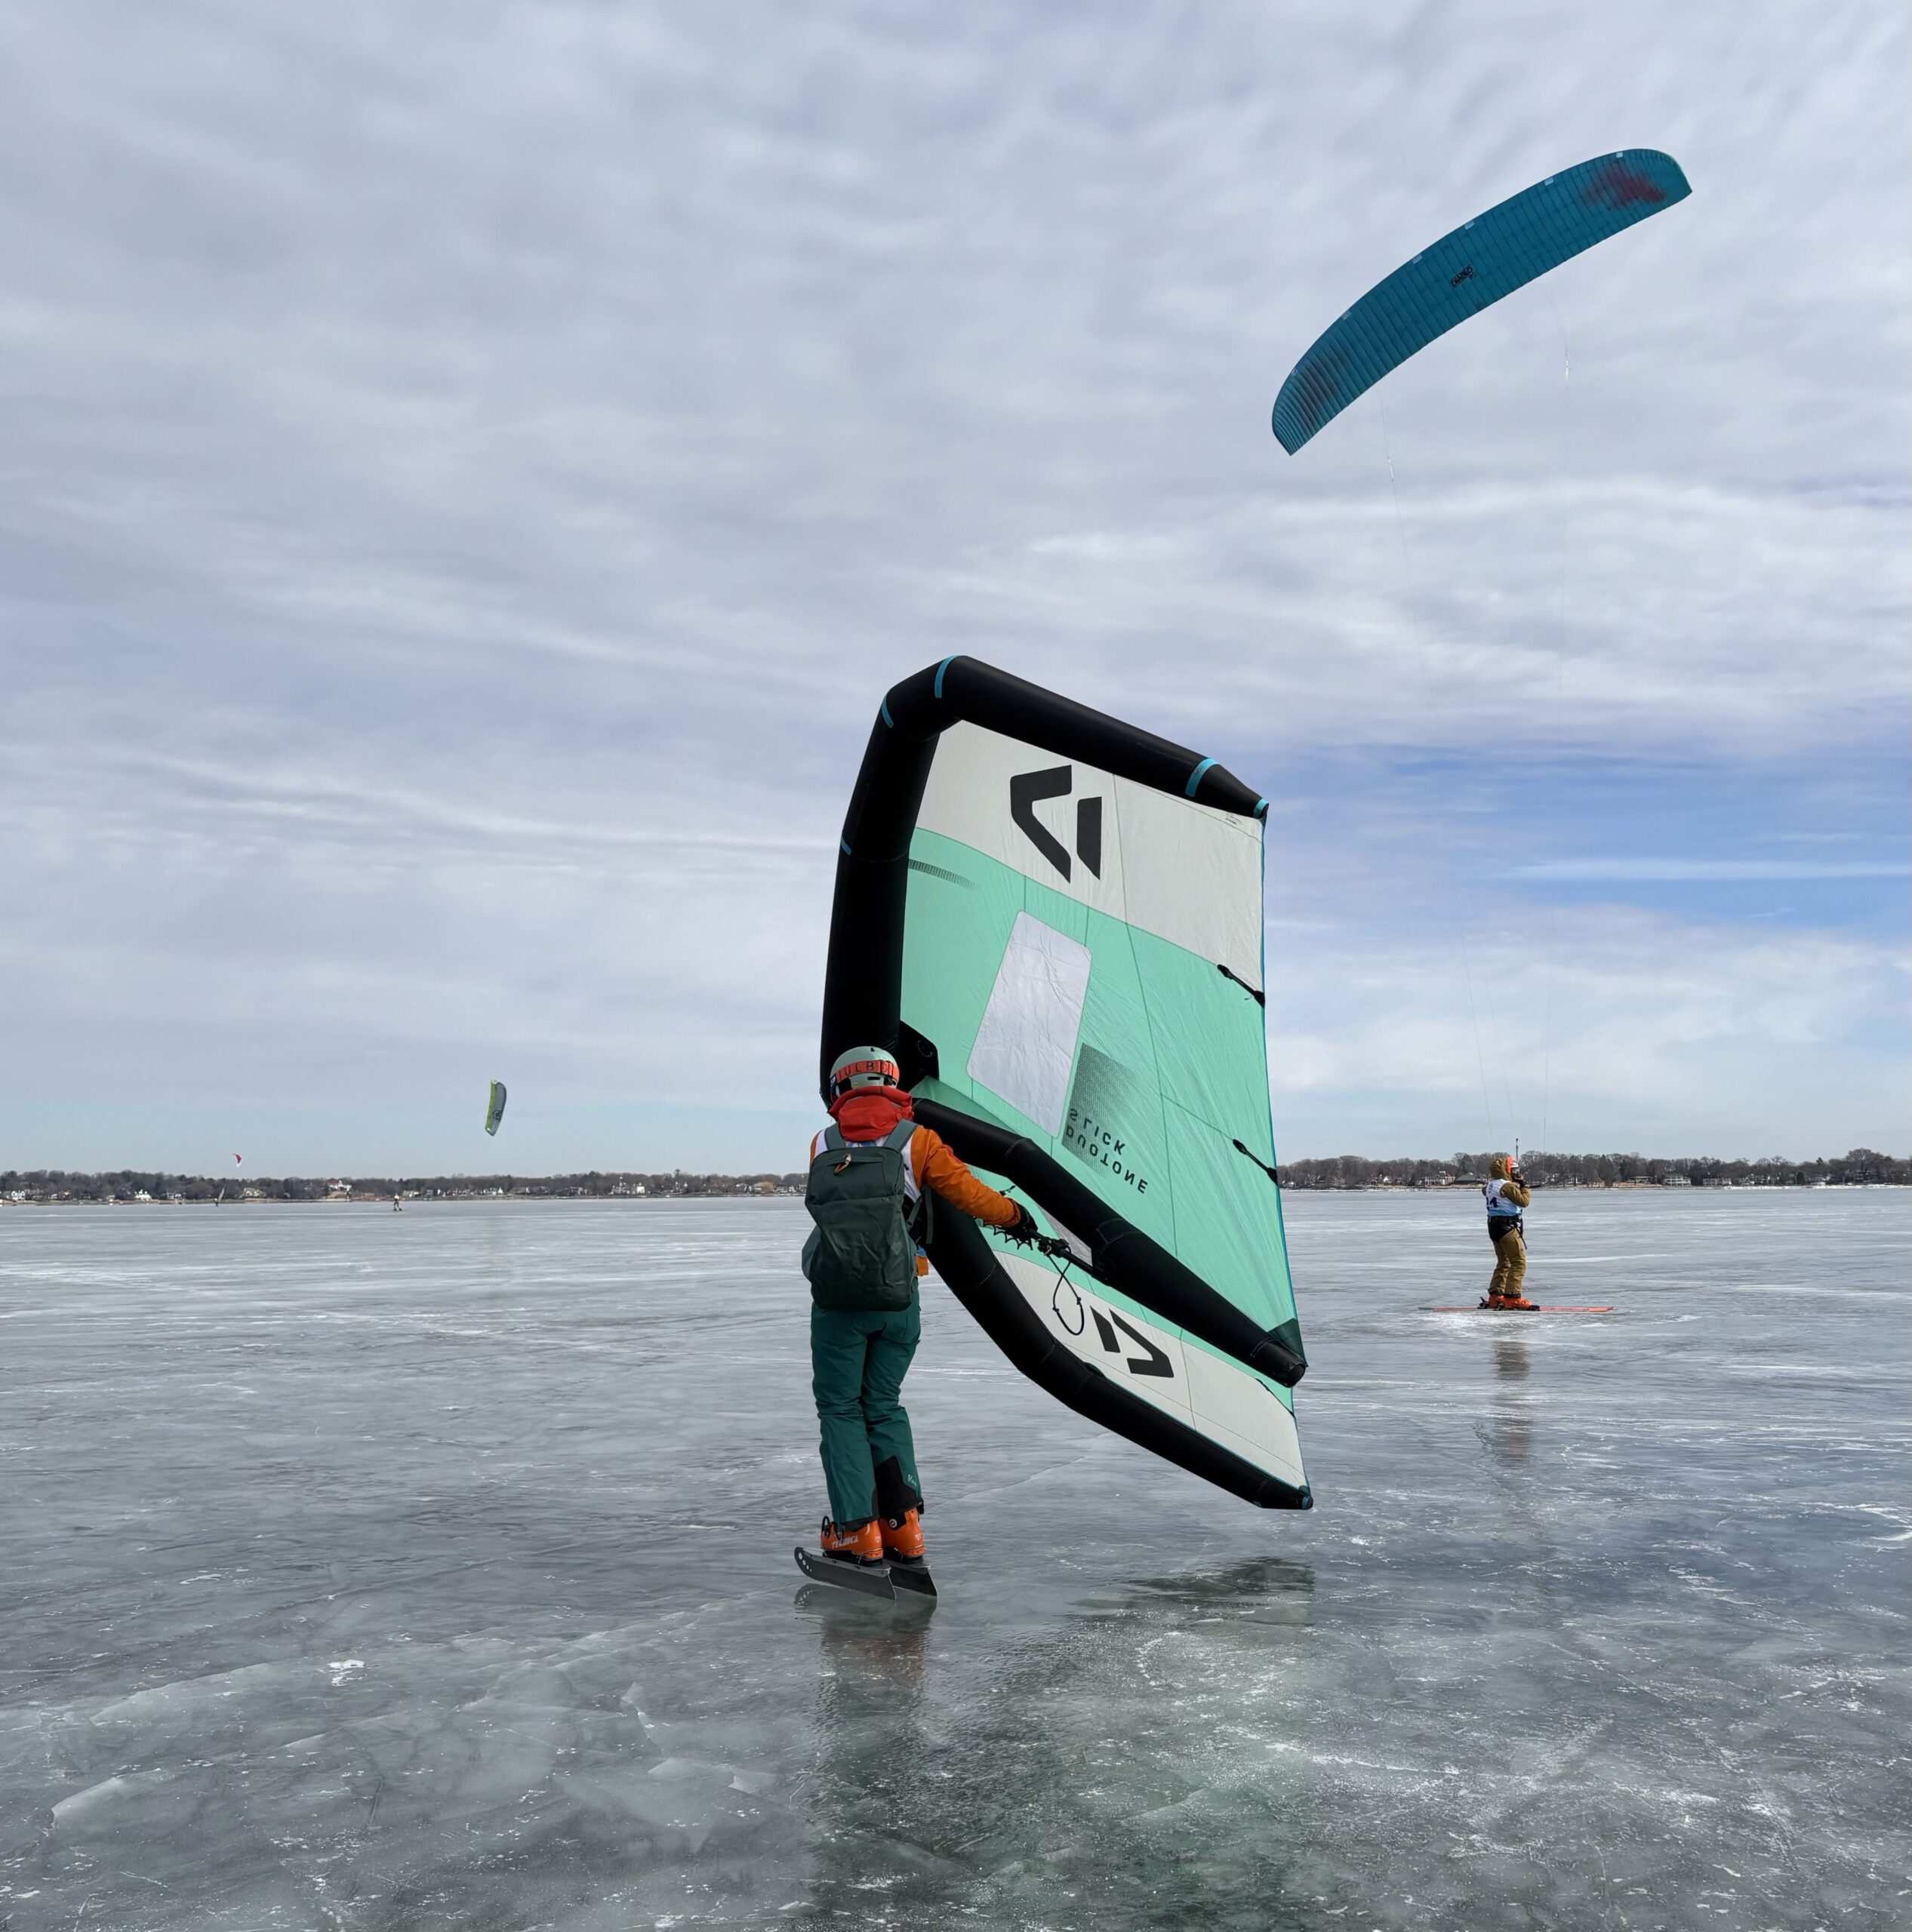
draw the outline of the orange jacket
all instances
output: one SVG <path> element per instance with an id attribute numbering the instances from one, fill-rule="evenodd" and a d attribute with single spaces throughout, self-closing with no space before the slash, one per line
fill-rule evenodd
<path id="1" fill-rule="evenodd" d="M 932 1129 L 919 1125 L 910 1144 L 911 1169 L 919 1189 L 925 1185 L 973 1217 L 1000 1229 L 1015 1222 L 1019 1211 L 1016 1204 L 978 1179 Z"/>

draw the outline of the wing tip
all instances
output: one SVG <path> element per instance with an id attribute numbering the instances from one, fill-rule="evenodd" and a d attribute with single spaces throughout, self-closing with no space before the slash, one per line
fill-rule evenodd
<path id="1" fill-rule="evenodd" d="M 1313 432 L 1295 424 L 1284 425 L 1284 405 L 1287 401 L 1288 386 L 1285 383 L 1271 414 L 1271 428 L 1275 438 L 1288 454 L 1294 456 L 1310 439 Z"/>

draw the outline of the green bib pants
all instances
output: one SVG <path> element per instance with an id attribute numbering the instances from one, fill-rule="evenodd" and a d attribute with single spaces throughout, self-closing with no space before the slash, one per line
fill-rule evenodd
<path id="1" fill-rule="evenodd" d="M 855 1527 L 879 1515 L 895 1518 L 922 1504 L 910 1422 L 900 1401 L 901 1387 L 921 1337 L 916 1246 L 904 1192 L 915 1127 L 906 1119 L 880 1141 L 850 1143 L 833 1123 L 813 1161 L 805 1200 L 817 1226 L 805 1244 L 803 1266 L 813 1294 L 811 1331 L 813 1385 L 832 1518 L 839 1527 Z"/>
<path id="2" fill-rule="evenodd" d="M 833 1521 L 852 1527 L 877 1515 L 898 1516 L 921 1503 L 910 1423 L 899 1398 L 901 1386 L 920 1339 L 920 1304 L 913 1297 L 909 1307 L 895 1311 L 841 1311 L 812 1306 L 811 1321 L 813 1391 L 821 1426 L 821 1450 Z"/>

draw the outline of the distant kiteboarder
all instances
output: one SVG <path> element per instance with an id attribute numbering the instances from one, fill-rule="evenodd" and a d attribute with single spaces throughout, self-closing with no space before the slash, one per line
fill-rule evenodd
<path id="1" fill-rule="evenodd" d="M 1532 1198 L 1524 1175 L 1509 1157 L 1501 1155 L 1494 1159 L 1492 1176 L 1482 1189 L 1487 1211 L 1488 1230 L 1496 1259 L 1488 1294 L 1479 1306 L 1492 1310 L 1533 1311 L 1538 1306 L 1525 1297 L 1522 1290 L 1527 1260 L 1524 1242 L 1524 1211 Z"/>
<path id="2" fill-rule="evenodd" d="M 815 1226 L 805 1244 L 802 1266 L 811 1287 L 811 1364 L 830 1514 L 822 1523 L 822 1561 L 796 1552 L 805 1573 L 836 1580 L 844 1568 L 867 1571 L 876 1594 L 893 1596 L 895 1584 L 934 1595 L 924 1564 L 921 1494 L 910 1425 L 899 1393 L 921 1336 L 918 1282 L 929 1266 L 920 1245 L 931 1209 L 925 1189 L 1014 1239 L 1028 1240 L 1038 1232 L 1033 1218 L 1021 1206 L 978 1180 L 935 1132 L 913 1121 L 913 1097 L 902 1088 L 900 1064 L 887 1049 L 865 1045 L 839 1054 L 830 1072 L 830 1124 L 814 1137 L 805 1200 Z"/>

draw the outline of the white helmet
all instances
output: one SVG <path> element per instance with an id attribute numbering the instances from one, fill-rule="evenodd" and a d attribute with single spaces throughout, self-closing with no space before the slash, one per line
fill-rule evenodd
<path id="1" fill-rule="evenodd" d="M 886 1050 L 876 1046 L 859 1046 L 845 1051 L 833 1062 L 830 1076 L 830 1092 L 833 1100 L 854 1091 L 867 1088 L 901 1087 L 901 1068 L 894 1057 Z"/>

